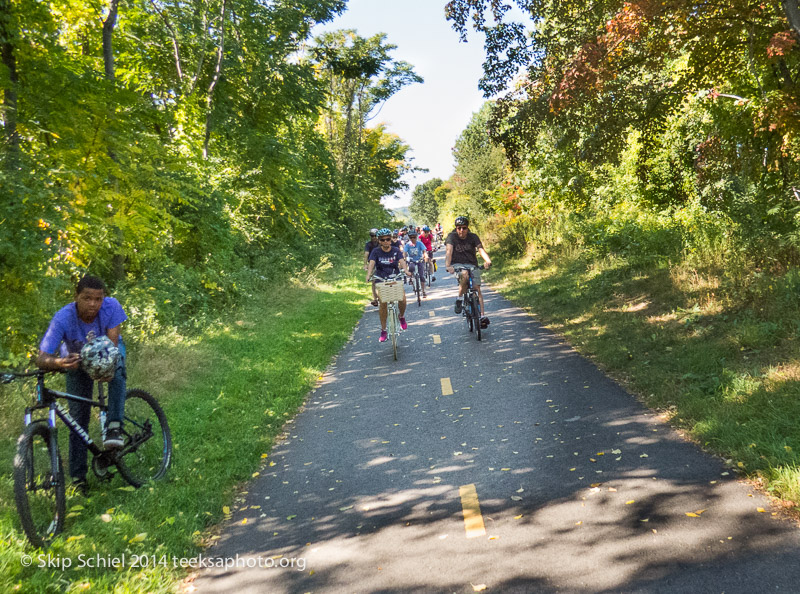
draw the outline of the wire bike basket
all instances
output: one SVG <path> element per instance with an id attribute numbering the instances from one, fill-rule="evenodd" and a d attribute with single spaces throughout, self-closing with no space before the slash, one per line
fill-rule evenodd
<path id="1" fill-rule="evenodd" d="M 398 281 L 386 281 L 377 283 L 377 291 L 381 301 L 385 303 L 393 301 L 398 302 L 402 301 L 405 293 L 403 285 Z"/>

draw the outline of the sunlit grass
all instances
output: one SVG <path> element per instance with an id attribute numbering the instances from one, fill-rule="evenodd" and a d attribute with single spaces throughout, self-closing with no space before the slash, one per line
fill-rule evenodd
<path id="1" fill-rule="evenodd" d="M 800 502 L 800 351 L 796 340 L 800 337 L 800 305 L 796 296 L 797 275 L 790 271 L 785 277 L 744 279 L 744 273 L 723 269 L 709 259 L 710 265 L 702 268 L 683 262 L 666 263 L 630 260 L 618 255 L 595 260 L 577 250 L 533 246 L 524 257 L 512 260 L 493 254 L 497 266 L 489 280 L 507 296 L 536 315 L 551 328 L 565 336 L 581 352 L 589 356 L 648 405 L 659 410 L 698 443 L 729 460 L 732 467 L 764 483 L 765 488 L 794 505 Z"/>
<path id="2" fill-rule="evenodd" d="M 0 591 L 98 591 L 163 592 L 176 590 L 186 571 L 173 566 L 172 558 L 194 557 L 201 551 L 209 527 L 223 518 L 223 506 L 232 506 L 235 491 L 259 469 L 286 420 L 292 417 L 335 353 L 343 346 L 363 311 L 367 289 L 355 279 L 361 272 L 356 265 L 334 274 L 316 272 L 314 278 L 274 287 L 274 291 L 255 298 L 244 308 L 212 323 L 202 335 L 191 340 L 171 338 L 135 348 L 130 357 L 128 386 L 143 388 L 155 394 L 167 412 L 175 444 L 174 461 L 166 480 L 133 492 L 117 477 L 110 483 L 92 482 L 89 498 L 74 496 L 67 501 L 70 513 L 63 536 L 54 545 L 49 553 L 74 560 L 70 571 L 21 567 L 20 558 L 24 552 L 33 553 L 21 534 L 13 500 L 11 461 L 19 422 L 7 426 L 0 442 L 0 456 L 7 462 L 0 478 Z M 148 568 L 127 570 L 76 568 L 78 555 L 108 557 L 147 555 L 167 562 Z M 21 419 L 25 399 L 10 413 Z M 66 443 L 61 453 L 66 464 Z"/>

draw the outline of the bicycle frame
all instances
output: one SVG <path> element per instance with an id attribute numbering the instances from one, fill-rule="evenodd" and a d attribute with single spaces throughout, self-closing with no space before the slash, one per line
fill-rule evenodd
<path id="1" fill-rule="evenodd" d="M 37 374 L 36 403 L 25 408 L 24 419 L 25 427 L 33 423 L 33 410 L 49 409 L 47 420 L 50 428 L 56 430 L 56 417 L 61 419 L 71 432 L 76 433 L 85 444 L 88 450 L 95 456 L 103 454 L 105 450 L 100 449 L 91 437 L 58 401 L 59 398 L 77 402 L 82 402 L 100 408 L 101 433 L 105 435 L 106 425 L 105 421 L 106 413 L 106 406 L 102 386 L 98 385 L 99 395 L 97 401 L 83 397 L 51 389 L 44 386 L 44 373 Z"/>

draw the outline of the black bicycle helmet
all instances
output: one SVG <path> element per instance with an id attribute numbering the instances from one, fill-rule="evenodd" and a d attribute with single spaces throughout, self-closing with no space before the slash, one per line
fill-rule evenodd
<path id="1" fill-rule="evenodd" d="M 469 226 L 469 219 L 465 216 L 460 216 L 455 219 L 455 225 L 458 226 Z"/>

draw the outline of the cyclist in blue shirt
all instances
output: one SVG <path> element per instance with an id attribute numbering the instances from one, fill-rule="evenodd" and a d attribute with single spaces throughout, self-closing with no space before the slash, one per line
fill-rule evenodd
<path id="1" fill-rule="evenodd" d="M 94 381 L 81 366 L 80 352 L 84 345 L 95 337 L 107 336 L 119 350 L 120 355 L 114 375 L 108 386 L 108 421 L 104 447 L 120 447 L 124 444 L 120 425 L 123 418 L 126 388 L 125 346 L 120 333 L 121 324 L 128 319 L 119 301 L 106 295 L 106 286 L 100 278 L 86 275 L 77 283 L 75 301 L 56 312 L 40 344 L 40 351 L 35 363 L 42 369 L 67 372 L 66 387 L 68 393 L 92 399 Z M 69 471 L 75 487 L 82 492 L 86 492 L 86 476 L 88 468 L 86 445 L 75 432 L 70 432 L 69 449 Z M 91 407 L 83 402 L 69 401 L 69 413 L 87 432 L 90 419 Z"/>
<path id="2" fill-rule="evenodd" d="M 419 274 L 421 280 L 421 284 L 423 292 L 423 297 L 427 296 L 425 290 L 425 267 L 429 259 L 426 247 L 423 242 L 418 240 L 418 235 L 416 230 L 412 228 L 408 233 L 409 241 L 404 247 L 404 252 L 412 274 Z"/>
<path id="3" fill-rule="evenodd" d="M 383 278 L 387 278 L 399 274 L 401 268 L 407 275 L 411 275 L 401 250 L 391 244 L 392 240 L 391 231 L 387 228 L 382 228 L 378 232 L 379 247 L 374 249 L 370 255 L 366 279 L 369 283 L 371 279 L 374 286 L 377 281 L 372 278 L 373 273 Z M 388 314 L 387 304 L 381 301 L 379 312 L 381 327 L 380 342 L 385 342 L 389 336 L 386 329 Z M 399 320 L 402 330 L 407 330 L 407 323 L 404 316 L 407 303 L 404 293 L 403 299 L 399 304 Z"/>

